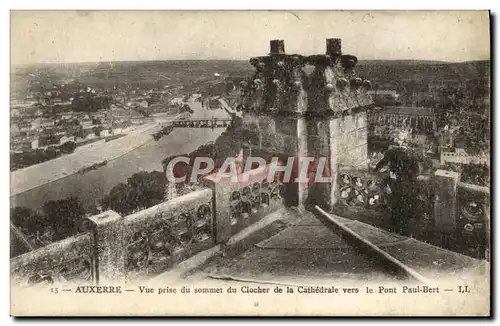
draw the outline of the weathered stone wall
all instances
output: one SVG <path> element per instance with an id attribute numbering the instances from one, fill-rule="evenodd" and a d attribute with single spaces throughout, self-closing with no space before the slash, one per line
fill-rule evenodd
<path id="1" fill-rule="evenodd" d="M 124 217 L 124 234 L 125 244 L 124 248 L 125 264 L 125 271 L 128 279 L 141 278 L 146 278 L 170 269 L 174 264 L 186 259 L 196 253 L 214 246 L 214 208 L 212 202 L 212 189 L 203 189 L 179 197 L 128 216 Z"/>
<path id="2" fill-rule="evenodd" d="M 254 149 L 264 150 L 265 152 L 293 156 L 297 155 L 298 141 L 297 137 L 298 123 L 295 117 L 279 116 L 275 117 L 263 115 L 259 115 L 252 113 L 244 113 L 242 125 L 243 131 L 242 133 L 243 137 L 242 141 L 250 146 Z"/>
<path id="3" fill-rule="evenodd" d="M 319 204 L 330 208 L 334 205 L 336 200 L 334 194 L 338 166 L 357 167 L 365 167 L 368 161 L 367 144 L 367 120 L 365 112 L 339 117 L 299 117 L 258 115 L 254 113 L 245 113 L 243 120 L 244 134 L 257 135 L 243 140 L 250 149 L 249 154 L 266 153 L 266 156 L 278 156 L 293 157 L 297 159 L 304 157 L 313 157 L 317 159 L 323 157 L 328 159 L 328 169 L 333 180 L 329 187 L 324 184 L 307 188 L 291 184 L 285 186 L 289 188 L 294 187 L 298 188 L 297 199 L 289 202 L 301 202 L 308 205 Z"/>
<path id="4" fill-rule="evenodd" d="M 85 233 L 54 243 L 11 259 L 10 262 L 11 279 L 12 283 L 21 286 L 32 286 L 38 284 L 45 285 L 49 285 L 53 283 L 74 281 L 80 284 L 91 284 L 95 282 L 95 258 L 92 238 L 89 233 Z"/>
<path id="5" fill-rule="evenodd" d="M 125 259 L 123 250 L 124 246 L 123 228 L 124 228 L 123 218 L 116 212 L 110 210 L 100 214 L 89 217 L 92 231 L 93 241 L 95 245 L 97 266 L 96 273 L 96 278 L 99 283 L 109 284 L 122 282 L 124 278 Z"/>
<path id="6" fill-rule="evenodd" d="M 364 166 L 365 168 L 368 160 L 367 133 L 367 116 L 366 112 L 362 112 L 355 114 L 346 116 L 339 118 L 338 127 L 338 164 L 342 166 L 359 167 Z"/>
<path id="7" fill-rule="evenodd" d="M 489 248 L 491 245 L 490 237 L 491 227 L 490 229 L 491 218 L 490 214 L 491 210 L 491 205 L 490 188 L 478 186 L 472 184 L 458 183 L 457 188 L 457 200 L 458 204 L 456 207 L 457 224 L 456 226 L 457 234 L 464 242 L 469 254 L 480 257 L 484 255 L 485 259 L 490 259 Z"/>
<path id="8" fill-rule="evenodd" d="M 238 232 L 284 206 L 283 185 L 279 181 L 267 183 L 267 173 L 262 168 L 261 173 L 248 172 L 248 179 L 240 174 L 237 183 L 214 179 L 213 175 L 202 180 L 209 187 L 124 217 L 111 210 L 90 218 L 92 226 L 91 231 L 49 245 L 11 259 L 11 272 L 13 284 L 24 286 L 74 282 L 81 284 L 90 284 L 147 278 L 168 270 L 178 263 L 201 251 L 220 243 L 225 243 Z M 490 194 L 488 188 L 460 183 L 454 174 L 439 170 L 433 177 L 417 179 L 415 191 L 418 201 L 419 218 L 429 215 L 432 222 L 429 226 L 435 234 L 454 234 L 468 249 L 484 251 L 478 257 L 483 256 L 489 247 L 490 217 Z M 364 169 L 339 167 L 334 196 L 338 201 L 332 210 L 341 216 L 368 222 L 372 219 L 387 218 L 389 211 L 385 202 L 385 195 L 381 182 L 381 176 Z M 334 120 L 330 120 L 332 130 L 336 130 Z"/>
<path id="9" fill-rule="evenodd" d="M 371 87 L 371 82 L 357 77 L 355 70 L 357 59 L 354 55 L 342 55 L 340 39 L 326 39 L 326 54 L 305 56 L 294 54 L 285 54 L 284 41 L 274 40 L 270 42 L 271 51 L 269 55 L 253 58 L 249 61 L 256 69 L 251 81 L 241 83 L 243 118 L 243 124 L 247 153 L 264 153 L 268 156 L 278 156 L 293 157 L 298 160 L 298 172 L 306 157 L 327 158 L 330 175 L 335 179 L 338 165 L 349 166 L 362 166 L 367 163 L 367 121 L 366 110 L 372 107 L 373 103 L 368 91 Z M 332 180 L 331 185 L 303 184 L 286 184 L 286 203 L 292 205 L 320 205 L 329 209 L 336 203 L 335 192 L 336 181 Z"/>
<path id="10" fill-rule="evenodd" d="M 276 211 L 283 206 L 283 189 L 281 184 L 276 180 L 272 182 L 267 182 L 267 174 L 263 169 L 259 169 L 260 173 L 256 173 L 252 171 L 238 175 L 238 181 L 236 182 L 228 177 L 219 180 L 213 175 L 205 177 L 203 181 L 205 185 L 209 187 L 213 190 L 214 198 L 214 203 L 216 217 L 215 222 L 215 243 L 225 243 L 234 235 L 246 227 L 258 221 L 270 213 Z"/>

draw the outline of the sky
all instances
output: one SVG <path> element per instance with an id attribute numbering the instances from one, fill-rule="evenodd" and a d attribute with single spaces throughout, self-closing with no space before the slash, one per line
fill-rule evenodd
<path id="1" fill-rule="evenodd" d="M 490 59 L 489 15 L 487 11 L 321 11 L 128 11 L 11 11 L 11 64 L 117 61 L 193 59 L 227 59 L 248 60 L 251 56 L 268 55 L 270 39 L 281 39 L 285 41 L 286 52 L 306 54 L 325 53 L 325 38 L 342 38 L 342 53 L 355 55 L 361 60 L 432 60 L 454 62 Z"/>

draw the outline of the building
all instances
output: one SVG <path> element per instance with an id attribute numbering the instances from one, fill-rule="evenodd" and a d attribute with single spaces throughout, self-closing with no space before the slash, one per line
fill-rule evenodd
<path id="1" fill-rule="evenodd" d="M 55 121 L 53 119 L 49 119 L 40 117 L 32 121 L 31 126 L 31 130 L 37 130 L 43 128 L 52 127 L 55 125 Z"/>
<path id="2" fill-rule="evenodd" d="M 93 139 L 97 137 L 95 134 L 95 133 L 92 132 L 92 133 L 87 134 L 85 138 L 85 140 L 88 140 Z"/>
<path id="3" fill-rule="evenodd" d="M 241 95 L 242 121 L 243 156 L 245 161 L 251 156 L 263 158 L 266 162 L 272 157 L 326 157 L 331 162 L 329 174 L 336 176 L 340 167 L 364 167 L 368 161 L 367 122 L 367 111 L 373 107 L 373 102 L 369 93 L 371 82 L 355 75 L 354 69 L 358 60 L 355 56 L 342 54 L 341 39 L 327 39 L 326 44 L 326 55 L 299 56 L 285 54 L 284 41 L 279 40 L 271 41 L 269 56 L 252 58 L 250 62 L 255 68 L 255 72 L 250 80 L 241 82 L 239 89 Z M 320 205 L 331 208 L 337 199 L 334 176 L 331 183 L 307 185 L 299 183 L 292 183 L 285 185 L 286 200 L 292 205 Z M 303 87 L 312 83 L 326 86 L 322 87 Z M 324 71 L 321 75 L 313 73 L 316 68 Z M 273 80 L 265 77 L 271 75 L 280 76 Z M 283 76 L 295 76 L 292 80 Z"/>
<path id="4" fill-rule="evenodd" d="M 80 121 L 80 125 L 85 128 L 86 127 L 91 127 L 93 124 L 93 119 L 91 118 L 87 115 L 85 115 Z"/>
<path id="5" fill-rule="evenodd" d="M 100 130 L 99 136 L 102 137 L 106 137 L 110 135 L 110 131 L 108 130 L 102 130 L 101 132 Z"/>
<path id="6" fill-rule="evenodd" d="M 12 109 L 11 112 L 11 118 L 16 118 L 20 116 L 19 110 L 15 109 Z"/>
<path id="7" fill-rule="evenodd" d="M 369 134 L 372 136 L 388 139 L 392 139 L 400 130 L 410 130 L 417 134 L 425 135 L 431 133 L 431 134 L 437 131 L 437 119 L 433 108 L 396 106 L 398 107 L 388 106 L 383 108 L 371 111 L 368 117 L 370 126 Z"/>
<path id="8" fill-rule="evenodd" d="M 11 123 L 10 130 L 12 136 L 16 136 L 20 133 L 20 129 L 18 124 L 16 123 Z"/>
<path id="9" fill-rule="evenodd" d="M 34 139 L 33 141 L 32 139 L 31 145 L 31 149 L 38 149 L 39 145 L 39 141 L 38 139 Z"/>
<path id="10" fill-rule="evenodd" d="M 394 90 L 371 90 L 368 92 L 370 96 L 372 96 L 374 101 L 376 105 L 394 105 L 398 103 L 399 101 L 400 95 Z"/>
<path id="11" fill-rule="evenodd" d="M 465 150 L 461 148 L 456 148 L 455 151 L 441 151 L 441 157 L 440 161 L 441 165 L 448 163 L 463 164 L 467 165 L 468 164 L 483 164 L 489 166 L 491 161 L 489 153 L 484 153 L 480 155 L 475 156 L 467 154 Z"/>
<path id="12" fill-rule="evenodd" d="M 69 141 L 75 142 L 75 137 L 73 136 L 65 136 L 60 139 L 59 144 L 61 144 L 61 145 L 67 142 L 71 142 Z"/>

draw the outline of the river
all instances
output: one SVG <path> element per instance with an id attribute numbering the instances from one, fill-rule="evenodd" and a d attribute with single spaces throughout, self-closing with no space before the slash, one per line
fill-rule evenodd
<path id="1" fill-rule="evenodd" d="M 183 154 L 191 152 L 210 141 L 214 141 L 225 129 L 219 128 L 213 130 L 206 128 L 178 128 L 158 141 L 152 140 L 141 146 L 114 160 L 108 161 L 107 165 L 83 174 L 74 174 L 15 195 L 11 197 L 11 207 L 23 206 L 38 210 L 46 201 L 61 199 L 73 196 L 78 197 L 83 205 L 98 204 L 103 197 L 116 185 L 127 180 L 132 174 L 143 171 L 163 171 L 162 160 L 169 156 Z M 191 118 L 226 118 L 230 116 L 223 109 L 207 110 L 201 107 L 201 103 L 190 100 L 188 103 L 194 111 Z"/>

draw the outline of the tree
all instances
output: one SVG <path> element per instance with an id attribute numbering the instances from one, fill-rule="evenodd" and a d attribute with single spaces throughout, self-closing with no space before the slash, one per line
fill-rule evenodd
<path id="1" fill-rule="evenodd" d="M 415 215 L 416 208 L 415 187 L 416 178 L 419 173 L 419 167 L 418 160 L 409 149 L 400 147 L 390 149 L 384 154 L 384 158 L 376 164 L 376 169 L 378 170 L 387 165 L 391 175 L 385 181 L 386 185 L 390 190 L 388 193 L 388 201 L 392 216 L 392 226 L 395 232 L 406 235 L 410 235 L 408 230 L 409 222 Z"/>
<path id="2" fill-rule="evenodd" d="M 129 186 L 125 183 L 120 183 L 111 189 L 108 195 L 104 197 L 102 204 L 105 208 L 109 208 L 121 214 L 128 214 L 134 210 L 130 201 L 130 191 Z"/>
<path id="3" fill-rule="evenodd" d="M 166 181 L 165 175 L 157 170 L 152 172 L 143 172 L 137 173 L 127 180 L 128 184 L 131 189 L 131 194 L 130 199 L 135 208 L 145 208 L 153 206 L 164 200 Z"/>
<path id="4" fill-rule="evenodd" d="M 95 204 L 91 204 L 87 207 L 86 211 L 88 215 L 89 214 L 90 216 L 99 214 L 100 212 L 98 208 Z"/>
<path id="5" fill-rule="evenodd" d="M 22 230 L 25 234 L 36 234 L 37 231 L 42 231 L 47 227 L 47 222 L 44 217 L 44 216 L 31 209 L 27 207 L 16 207 L 11 209 L 11 222 Z"/>
<path id="6" fill-rule="evenodd" d="M 181 106 L 179 112 L 182 113 L 186 112 L 190 114 L 193 114 L 194 112 L 188 104 L 185 104 Z"/>
<path id="7" fill-rule="evenodd" d="M 67 141 L 59 147 L 62 153 L 66 154 L 73 153 L 77 146 L 75 142 L 71 141 Z"/>
<path id="8" fill-rule="evenodd" d="M 125 215 L 131 214 L 134 210 L 147 208 L 158 204 L 164 201 L 166 178 L 163 172 L 156 171 L 151 172 L 140 172 L 135 174 L 128 178 L 127 183 L 121 183 L 111 189 L 109 195 L 104 198 L 102 202 L 104 207 L 109 208 Z"/>
<path id="9" fill-rule="evenodd" d="M 57 240 L 63 239 L 69 237 L 78 233 L 81 229 L 85 212 L 84 208 L 76 197 L 70 197 L 65 199 L 53 201 L 53 200 L 45 202 L 42 208 L 47 220 L 53 228 L 55 232 L 55 236 Z"/>

